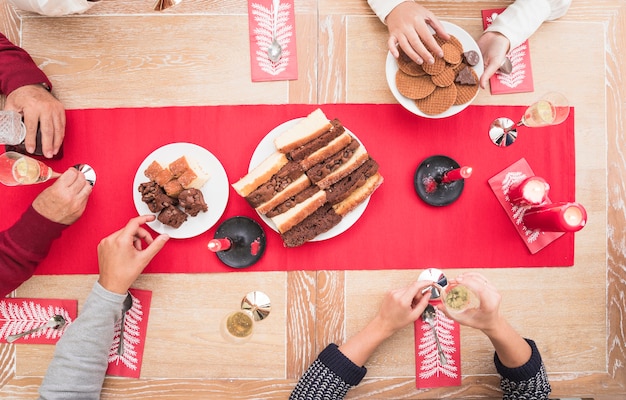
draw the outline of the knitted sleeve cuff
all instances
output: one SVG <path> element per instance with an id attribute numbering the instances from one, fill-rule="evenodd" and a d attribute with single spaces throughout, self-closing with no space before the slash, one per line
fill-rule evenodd
<path id="1" fill-rule="evenodd" d="M 358 385 L 366 374 L 367 370 L 365 367 L 360 367 L 355 364 L 339 350 L 335 343 L 330 344 L 319 354 L 318 359 L 331 370 L 348 384 L 352 386 Z"/>
<path id="2" fill-rule="evenodd" d="M 529 339 L 525 339 L 531 348 L 531 357 L 524 365 L 514 368 L 510 368 L 503 365 L 496 352 L 494 355 L 494 361 L 497 371 L 502 377 L 514 382 L 522 382 L 534 378 L 541 369 L 542 365 L 542 359 L 534 341 Z"/>

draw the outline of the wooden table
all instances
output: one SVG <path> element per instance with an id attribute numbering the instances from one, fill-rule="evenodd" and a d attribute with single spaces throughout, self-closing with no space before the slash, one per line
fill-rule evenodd
<path id="1" fill-rule="evenodd" d="M 371 12 L 365 0 L 296 0 L 299 80 L 255 84 L 250 81 L 247 1 L 185 0 L 175 8 L 159 13 L 152 11 L 150 2 L 101 0 L 86 14 L 52 19 L 17 11 L 0 0 L 0 30 L 27 49 L 52 80 L 56 94 L 68 109 L 181 105 L 315 103 L 395 103 L 384 78 L 387 30 Z M 590 223 L 576 235 L 575 265 L 570 268 L 481 269 L 503 294 L 502 311 L 522 334 L 537 340 L 551 380 L 553 396 L 613 399 L 626 395 L 626 353 L 624 333 L 626 279 L 625 258 L 624 155 L 626 35 L 626 3 L 615 0 L 577 0 L 563 19 L 543 25 L 530 41 L 535 93 L 494 96 L 481 90 L 475 104 L 529 104 L 541 93 L 553 89 L 565 93 L 576 109 L 577 200 L 586 206 Z M 102 398 L 146 399 L 284 399 L 318 352 L 331 341 L 341 342 L 359 330 L 375 313 L 384 292 L 415 279 L 424 266 L 416 259 L 415 270 L 293 272 L 217 274 L 156 274 L 140 276 L 135 287 L 154 291 L 141 379 L 106 378 Z M 430 390 L 416 390 L 412 327 L 405 328 L 382 346 L 369 360 L 367 377 L 348 398 L 499 398 L 498 379 L 492 363 L 492 349 L 483 335 L 469 328 L 462 331 L 463 386 Z M 34 398 L 53 351 L 52 346 L 0 344 L 0 398 Z M 219 320 L 250 290 L 262 290 L 270 296 L 274 307 L 269 320 L 260 323 L 251 343 L 239 347 L 225 343 L 218 334 Z M 16 291 L 16 297 L 61 297 L 78 299 L 81 307 L 97 276 L 35 276 Z M 443 19 L 458 24 L 477 38 L 481 31 L 480 9 L 503 7 L 511 1 L 449 1 L 423 0 L 423 4 Z M 462 270 L 446 270 L 452 277 Z"/>

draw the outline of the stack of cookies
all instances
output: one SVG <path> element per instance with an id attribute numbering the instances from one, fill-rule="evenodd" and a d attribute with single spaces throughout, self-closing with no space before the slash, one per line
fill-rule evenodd
<path id="1" fill-rule="evenodd" d="M 444 52 L 443 58 L 436 57 L 433 64 L 425 63 L 420 65 L 413 61 L 400 49 L 400 56 L 397 61 L 399 69 L 396 74 L 396 85 L 400 93 L 404 96 L 414 100 L 418 109 L 427 115 L 436 115 L 444 112 L 453 106 L 467 103 L 473 99 L 478 90 L 478 76 L 472 67 L 478 63 L 480 59 L 478 53 L 472 50 L 465 52 L 461 43 L 456 37 L 450 34 L 450 40 L 444 41 L 435 34 L 434 36 Z"/>

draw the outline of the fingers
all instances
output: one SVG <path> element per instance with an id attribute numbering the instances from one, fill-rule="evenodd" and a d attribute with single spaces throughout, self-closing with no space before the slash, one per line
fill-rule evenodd
<path id="1" fill-rule="evenodd" d="M 32 154 L 36 148 L 36 140 L 38 121 L 39 116 L 31 113 L 25 114 L 23 120 L 26 127 L 26 135 L 24 143 L 27 151 Z"/>
<path id="2" fill-rule="evenodd" d="M 387 44 L 390 52 L 397 59 L 400 55 L 398 48 L 398 41 L 396 37 L 392 35 L 391 35 L 388 40 Z"/>
<path id="3" fill-rule="evenodd" d="M 496 72 L 499 68 L 500 66 L 493 62 L 492 62 L 488 64 L 485 64 L 485 69 L 479 80 L 480 86 L 482 89 L 486 89 L 489 80 Z"/>
<path id="4" fill-rule="evenodd" d="M 433 15 L 430 18 L 429 24 L 435 32 L 437 36 L 446 41 L 450 40 L 450 36 L 445 30 L 445 29 L 438 19 Z"/>
<path id="5" fill-rule="evenodd" d="M 151 242 L 147 248 L 144 251 L 146 255 L 150 260 L 164 247 L 166 243 L 169 239 L 169 235 L 163 234 L 158 236 L 155 240 Z"/>

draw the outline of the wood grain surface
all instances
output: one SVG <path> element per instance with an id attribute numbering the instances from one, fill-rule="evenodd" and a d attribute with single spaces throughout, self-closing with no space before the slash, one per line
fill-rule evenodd
<path id="1" fill-rule="evenodd" d="M 87 13 L 53 19 L 17 10 L 0 0 L 0 31 L 28 51 L 53 82 L 55 95 L 70 109 L 186 105 L 315 103 L 395 103 L 385 79 L 387 29 L 372 13 L 365 0 L 295 0 L 299 71 L 297 80 L 259 83 L 250 81 L 247 0 L 186 0 L 164 12 L 153 12 L 151 2 L 100 0 Z M 503 292 L 502 312 L 522 334 L 535 340 L 541 350 L 555 397 L 591 397 L 601 400 L 626 398 L 626 175 L 626 3 L 619 0 L 575 0 L 565 18 L 544 24 L 530 40 L 535 93 L 493 96 L 481 90 L 475 104 L 529 104 L 542 92 L 557 90 L 565 93 L 576 110 L 576 200 L 584 204 L 589 214 L 589 224 L 576 235 L 575 266 L 567 268 L 480 269 Z M 238 272 L 231 274 L 143 274 L 134 286 L 154 292 L 141 379 L 106 378 L 102 399 L 286 399 L 301 374 L 329 342 L 341 342 L 364 326 L 375 313 L 385 292 L 415 279 L 426 265 L 415 259 L 415 270 L 357 271 Z M 347 395 L 351 399 L 501 398 L 491 347 L 484 335 L 463 327 L 461 350 L 463 382 L 460 387 L 416 390 L 413 332 L 409 326 L 381 346 L 368 361 L 368 377 Z M 34 399 L 55 347 L 51 346 L 0 344 L 0 399 Z M 271 316 L 260 323 L 251 343 L 239 347 L 222 341 L 217 331 L 220 319 L 250 290 L 264 290 L 272 300 Z M 93 275 L 33 277 L 13 294 L 17 297 L 60 297 L 78 299 L 80 309 L 97 277 Z M 481 32 L 480 9 L 504 7 L 512 1 L 422 0 L 423 4 L 442 19 L 455 23 L 477 38 Z M 447 276 L 456 276 L 462 269 L 446 270 Z"/>

